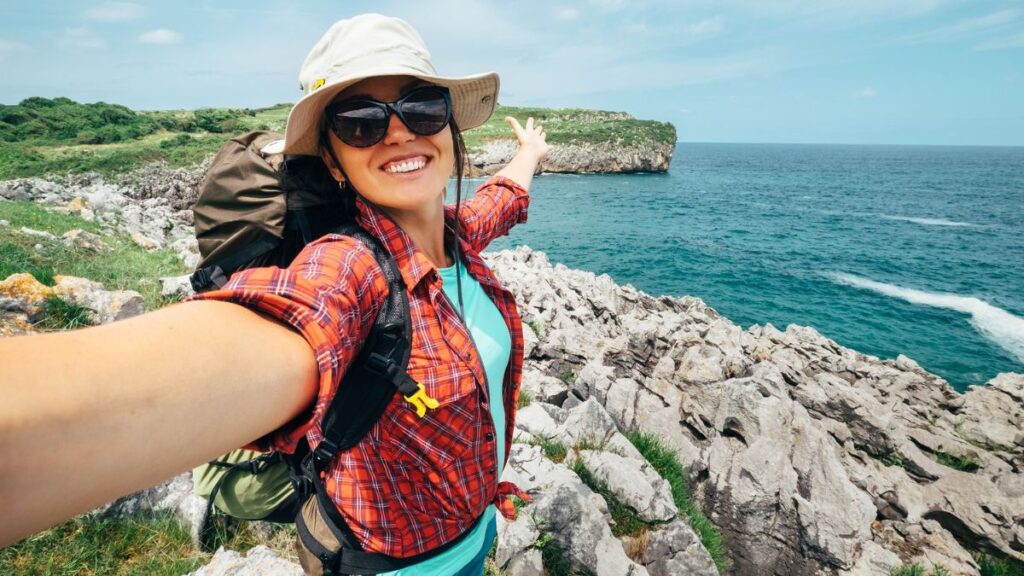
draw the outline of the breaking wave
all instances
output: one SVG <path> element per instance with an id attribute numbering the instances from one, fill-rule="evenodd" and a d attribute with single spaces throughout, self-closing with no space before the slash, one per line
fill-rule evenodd
<path id="1" fill-rule="evenodd" d="M 845 273 L 833 273 L 828 276 L 838 283 L 872 291 L 915 304 L 948 309 L 970 315 L 970 323 L 981 334 L 1008 352 L 1019 361 L 1024 362 L 1024 319 L 975 297 L 952 294 L 930 292 L 883 283 Z"/>

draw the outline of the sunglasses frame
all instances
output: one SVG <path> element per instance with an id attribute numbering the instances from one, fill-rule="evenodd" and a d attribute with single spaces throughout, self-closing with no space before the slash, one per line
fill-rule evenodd
<path id="1" fill-rule="evenodd" d="M 384 102 L 365 97 L 355 97 L 332 103 L 325 110 L 327 124 L 338 138 L 347 145 L 359 148 L 366 148 L 376 145 L 386 137 L 392 114 L 395 114 L 410 131 L 420 136 L 430 136 L 440 133 L 452 121 L 453 113 L 450 91 L 446 87 L 430 85 L 414 88 L 394 102 Z M 339 121 L 338 117 L 339 109 L 350 106 L 354 103 L 364 103 L 369 107 L 384 111 L 385 116 L 383 122 L 384 128 L 373 142 L 366 143 L 354 143 L 347 140 L 342 134 L 338 127 Z M 436 131 L 421 132 L 410 125 L 407 121 L 402 109 L 406 102 L 411 98 L 421 94 L 426 91 L 433 91 L 440 95 L 444 101 L 446 111 L 445 120 Z M 348 108 L 353 110 L 358 108 Z"/>

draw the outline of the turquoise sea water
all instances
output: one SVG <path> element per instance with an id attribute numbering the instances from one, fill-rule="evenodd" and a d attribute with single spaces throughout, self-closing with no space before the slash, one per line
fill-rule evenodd
<path id="1" fill-rule="evenodd" d="M 535 180 L 529 223 L 492 245 L 494 250 L 524 243 L 571 267 L 609 274 L 619 283 L 629 283 L 651 294 L 696 295 L 743 327 L 770 322 L 781 329 L 791 323 L 810 325 L 843 345 L 888 359 L 902 352 L 961 389 L 1005 371 L 1024 372 L 1024 148 L 707 144 L 679 144 L 668 175 L 543 175 Z"/>

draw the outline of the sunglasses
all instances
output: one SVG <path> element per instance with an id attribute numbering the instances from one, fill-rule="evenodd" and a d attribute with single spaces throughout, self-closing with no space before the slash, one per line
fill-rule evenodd
<path id="1" fill-rule="evenodd" d="M 406 127 L 415 134 L 422 136 L 429 136 L 441 132 L 451 119 L 451 96 L 446 88 L 429 86 L 414 89 L 395 102 L 382 102 L 366 98 L 354 98 L 332 103 L 326 110 L 328 124 L 338 138 L 347 145 L 363 148 L 375 145 L 383 139 L 387 132 L 392 112 L 396 114 Z"/>

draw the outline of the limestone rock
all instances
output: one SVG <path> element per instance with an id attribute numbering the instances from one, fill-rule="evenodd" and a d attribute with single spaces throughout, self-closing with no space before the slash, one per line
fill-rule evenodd
<path id="1" fill-rule="evenodd" d="M 94 252 L 98 252 L 108 249 L 107 245 L 103 241 L 100 236 L 80 229 L 75 229 L 67 232 L 61 236 L 61 241 L 68 246 Z"/>
<path id="2" fill-rule="evenodd" d="M 247 551 L 244 556 L 238 552 L 221 548 L 215 553 L 212 559 L 208 564 L 186 576 L 264 576 L 268 575 L 281 576 L 302 576 L 304 572 L 299 564 L 280 557 L 271 549 L 263 545 L 257 545 Z"/>
<path id="3" fill-rule="evenodd" d="M 142 314 L 145 310 L 144 300 L 141 295 L 133 291 L 106 291 L 100 283 L 81 278 L 69 276 L 55 276 L 54 294 L 62 298 L 91 310 L 91 318 L 94 324 L 104 324 L 124 319 Z"/>
<path id="4" fill-rule="evenodd" d="M 718 570 L 713 560 L 691 527 L 681 520 L 676 520 L 651 532 L 647 538 L 646 546 L 642 552 L 643 561 L 651 576 L 673 576 L 683 574 L 697 576 L 718 576 Z"/>
<path id="5" fill-rule="evenodd" d="M 42 284 L 29 273 L 17 273 L 9 276 L 4 280 L 0 282 L 0 311 L 21 313 L 31 318 L 39 314 L 45 306 L 46 301 L 53 293 L 53 289 Z"/>
<path id="6" fill-rule="evenodd" d="M 641 519 L 648 522 L 665 522 L 673 519 L 677 512 L 672 496 L 670 485 L 644 460 L 624 457 L 614 453 L 592 450 L 579 450 L 579 457 L 590 473 L 600 482 L 604 483 L 618 499 L 635 510 Z"/>

